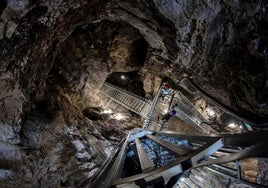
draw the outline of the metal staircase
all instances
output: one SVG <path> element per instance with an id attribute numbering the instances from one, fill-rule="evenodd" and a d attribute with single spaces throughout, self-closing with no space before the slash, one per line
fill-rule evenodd
<path id="1" fill-rule="evenodd" d="M 250 133 L 243 135 L 198 135 L 182 134 L 168 131 L 164 132 L 157 132 L 141 129 L 137 129 L 130 132 L 128 136 L 120 144 L 114 153 L 104 164 L 91 180 L 89 187 L 180 187 L 184 188 L 223 187 L 227 187 L 231 185 L 240 184 L 249 187 L 258 187 L 265 186 L 259 184 L 246 181 L 241 175 L 239 160 L 244 158 L 257 156 L 267 158 L 268 150 L 266 146 L 268 143 L 268 133 Z"/>
<path id="2" fill-rule="evenodd" d="M 146 118 L 143 127 L 146 129 L 150 123 L 161 92 L 160 88 L 153 101 L 151 101 L 134 94 L 115 86 L 105 82 L 99 91 L 108 97 L 122 105 L 132 111 Z M 207 120 L 203 116 L 187 98 L 180 92 L 176 92 L 178 97 L 174 98 L 173 104 L 178 104 L 176 109 L 177 113 L 176 116 L 194 127 L 201 132 L 205 132 L 206 130 L 200 126 L 202 122 L 204 122 Z"/>
<path id="3" fill-rule="evenodd" d="M 203 90 L 194 85 L 194 83 L 188 78 L 183 78 L 179 83 L 180 87 L 182 88 L 193 97 L 197 97 L 202 98 L 206 101 L 219 109 L 223 111 L 223 113 L 227 115 L 232 117 L 232 118 L 242 122 L 243 123 L 245 128 L 249 131 L 261 131 L 268 130 L 268 122 L 255 122 L 246 118 L 246 117 L 241 116 L 238 112 L 227 106 L 220 101 L 219 101 L 208 94 Z"/>
<path id="4" fill-rule="evenodd" d="M 248 182 L 241 172 L 241 167 L 240 163 L 241 159 L 253 157 L 261 157 L 266 160 L 268 159 L 268 133 L 252 133 L 228 135 L 182 134 L 177 132 L 167 131 L 155 132 L 147 129 L 150 122 L 159 98 L 160 90 L 158 92 L 153 102 L 152 102 L 107 83 L 105 83 L 100 91 L 105 95 L 126 107 L 136 113 L 147 118 L 143 126 L 144 129 L 137 129 L 129 132 L 128 136 L 121 141 L 111 157 L 107 159 L 97 173 L 90 180 L 89 187 L 163 187 L 194 188 L 235 187 L 238 185 L 242 187 L 263 187 L 268 186 L 268 182 Z M 176 108 L 178 117 L 190 124 L 198 128 L 203 132 L 206 132 L 200 125 L 205 119 L 199 111 L 195 107 L 182 93 L 178 92 L 172 104 L 178 104 Z M 190 87 L 189 93 L 197 88 Z"/>
<path id="5" fill-rule="evenodd" d="M 134 94 L 115 86 L 105 82 L 101 88 L 100 91 L 102 93 L 113 100 L 141 116 L 146 118 L 149 114 L 151 107 L 152 101 L 146 99 Z"/>
<path id="6" fill-rule="evenodd" d="M 179 96 L 173 99 L 173 104 L 177 104 L 178 106 L 174 109 L 177 111 L 176 116 L 177 116 L 184 121 L 189 124 L 196 128 L 198 130 L 202 132 L 206 132 L 206 131 L 201 125 L 201 123 L 206 122 L 206 120 L 204 116 L 200 113 L 192 103 L 192 102 L 185 97 L 182 93 L 178 91 L 177 94 Z"/>

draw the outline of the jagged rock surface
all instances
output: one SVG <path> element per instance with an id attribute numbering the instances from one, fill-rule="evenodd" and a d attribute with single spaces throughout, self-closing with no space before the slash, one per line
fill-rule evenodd
<path id="1" fill-rule="evenodd" d="M 146 96 L 151 99 L 162 78 L 167 78 L 175 84 L 183 77 L 188 76 L 206 92 L 243 115 L 259 122 L 267 121 L 268 109 L 268 85 L 267 12 L 268 4 L 265 0 L 255 1 L 245 1 L 207 0 L 203 1 L 185 0 L 122 1 L 72 0 L 24 1 L 9 0 L 0 2 L 0 107 L 0 137 L 2 148 L 13 152 L 13 156 L 0 156 L 6 165 L 0 169 L 0 183 L 6 187 L 25 186 L 60 186 L 78 187 L 84 186 L 102 162 L 110 153 L 112 145 L 107 139 L 118 142 L 106 135 L 112 132 L 107 121 L 91 121 L 83 113 L 84 109 L 104 106 L 105 101 L 101 100 L 98 90 L 109 75 L 115 72 L 139 71 Z M 9 159 L 17 164 L 16 168 L 10 164 Z M 134 118 L 134 124 L 138 124 L 139 120 Z M 122 128 L 128 130 L 131 125 Z M 116 136 L 121 137 L 119 132 Z"/>

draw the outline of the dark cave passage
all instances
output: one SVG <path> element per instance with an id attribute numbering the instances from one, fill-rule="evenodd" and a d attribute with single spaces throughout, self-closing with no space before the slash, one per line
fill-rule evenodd
<path id="1" fill-rule="evenodd" d="M 145 96 L 145 92 L 143 88 L 143 83 L 141 80 L 141 78 L 138 71 L 134 71 L 132 72 L 114 72 L 108 76 L 106 80 L 107 82 L 124 89 L 130 92 L 143 97 Z"/>

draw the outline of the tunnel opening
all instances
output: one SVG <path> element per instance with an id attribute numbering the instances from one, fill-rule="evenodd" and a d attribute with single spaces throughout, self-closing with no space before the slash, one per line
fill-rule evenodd
<path id="1" fill-rule="evenodd" d="M 145 97 L 145 92 L 143 88 L 143 83 L 141 80 L 141 76 L 140 76 L 138 71 L 133 71 L 131 72 L 114 72 L 107 77 L 106 82 L 107 82 L 118 87 L 123 88 L 123 89 L 140 96 Z"/>

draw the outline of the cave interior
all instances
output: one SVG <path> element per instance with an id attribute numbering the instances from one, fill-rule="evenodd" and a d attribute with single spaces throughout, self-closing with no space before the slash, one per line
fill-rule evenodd
<path id="1" fill-rule="evenodd" d="M 39 1 L 25 0 L 5 0 L 0 2 L 0 107 L 0 187 L 88 187 L 105 160 L 111 158 L 121 140 L 125 138 L 131 130 L 144 129 L 144 124 L 149 116 L 149 109 L 143 114 L 113 96 L 102 91 L 103 87 L 108 84 L 124 93 L 135 97 L 148 103 L 149 107 L 157 100 L 154 112 L 150 117 L 151 122 L 146 128 L 153 131 L 173 131 L 184 134 L 227 135 L 241 135 L 239 139 L 247 139 L 246 134 L 268 133 L 268 2 L 264 0 L 233 1 L 219 0 L 210 1 L 174 0 L 155 0 L 151 1 L 141 0 L 130 1 L 124 0 L 83 0 L 79 1 L 73 0 L 58 1 L 54 0 Z M 239 161 L 242 179 L 254 185 L 268 186 L 268 170 L 267 153 L 260 156 L 245 157 Z M 162 167 L 178 157 L 164 150 L 146 137 L 141 137 L 140 141 L 146 152 L 151 153 L 150 158 L 156 167 Z M 120 179 L 142 173 L 144 168 L 137 162 L 139 158 L 134 141 L 130 141 Z M 173 91 L 165 98 L 157 97 L 158 92 L 166 82 Z M 241 182 L 225 177 L 220 180 L 222 186 L 231 185 L 238 187 Z M 153 136 L 176 143 L 183 143 L 187 149 L 192 149 L 188 142 L 169 138 L 157 134 Z M 178 104 L 177 115 L 168 119 L 168 123 L 163 123 L 166 114 Z M 151 185 L 163 187 L 167 186 L 161 181 Z M 121 94 L 120 98 L 127 100 L 126 96 Z M 191 113 L 198 119 L 191 119 Z M 204 173 L 215 175 L 203 169 Z"/>

